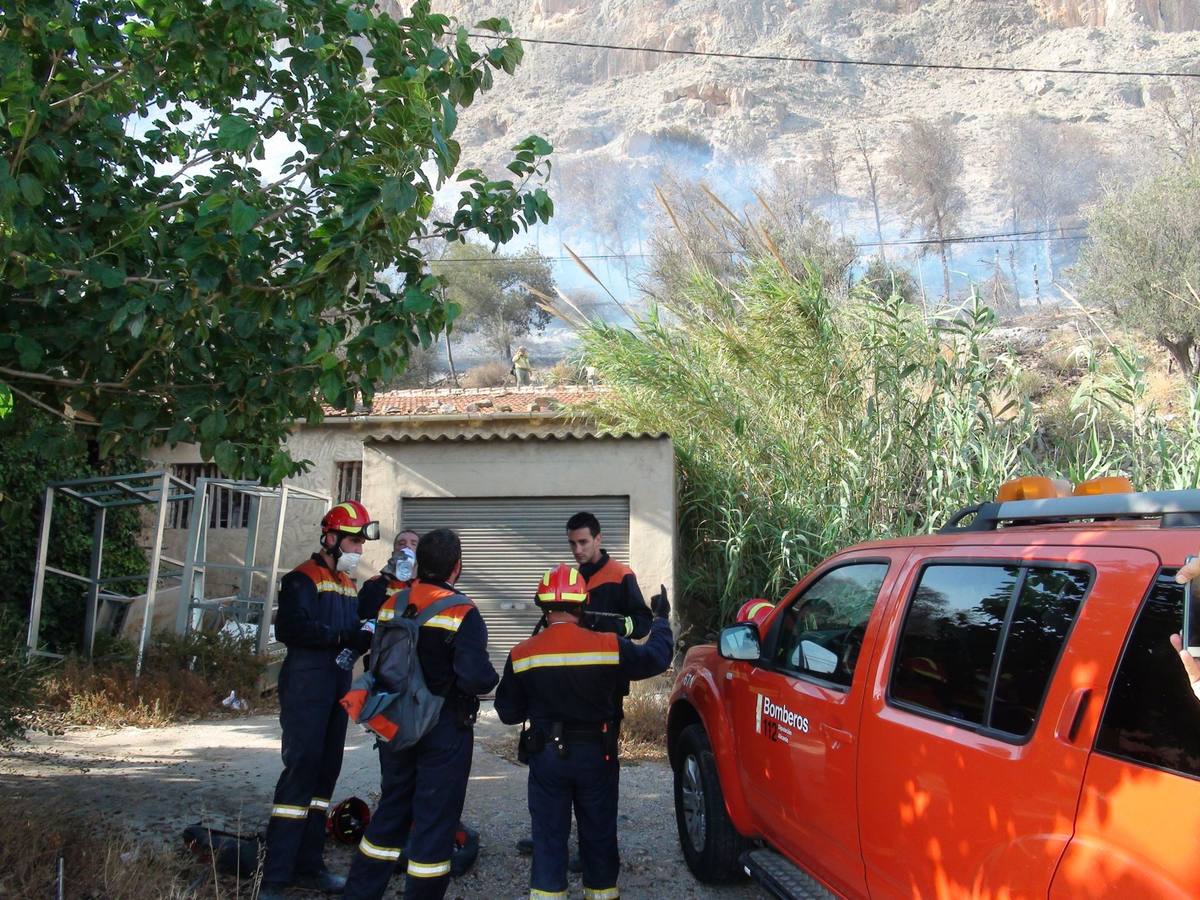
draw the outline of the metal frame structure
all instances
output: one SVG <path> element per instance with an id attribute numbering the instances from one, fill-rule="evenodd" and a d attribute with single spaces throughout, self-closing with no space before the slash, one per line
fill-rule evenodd
<path id="1" fill-rule="evenodd" d="M 27 645 L 29 656 L 60 656 L 38 648 L 45 577 L 49 573 L 87 584 L 84 644 L 88 657 L 93 652 L 98 611 L 101 600 L 131 603 L 134 597 L 106 589 L 111 585 L 142 579 L 141 575 L 102 577 L 104 534 L 107 510 L 122 507 L 154 505 L 156 511 L 149 570 L 146 576 L 146 612 L 138 647 L 136 671 L 140 674 L 150 634 L 155 599 L 160 578 L 180 578 L 179 574 L 162 574 L 163 562 L 182 570 L 183 563 L 162 554 L 163 532 L 169 503 L 194 499 L 193 487 L 164 470 L 127 475 L 111 476 L 50 483 L 45 491 L 31 606 Z M 93 509 L 93 540 L 88 576 L 83 576 L 47 564 L 56 493 L 79 501 Z"/>
<path id="2" fill-rule="evenodd" d="M 269 488 L 254 482 L 200 477 L 194 486 L 164 470 L 51 483 L 45 490 L 27 642 L 29 656 L 60 656 L 38 648 L 46 573 L 87 584 L 84 645 L 88 658 L 93 653 L 100 602 L 104 601 L 131 604 L 135 596 L 111 590 L 112 585 L 146 579 L 146 605 L 137 651 L 136 673 L 140 675 L 153 626 L 153 613 L 160 580 L 178 578 L 181 593 L 175 631 L 182 636 L 198 624 L 204 610 L 232 608 L 259 615 L 258 653 L 267 653 L 275 608 L 273 601 L 279 582 L 284 523 L 290 498 L 331 502 L 327 495 L 292 486 Z M 147 575 L 103 577 L 102 569 L 106 513 L 109 508 L 154 505 L 155 512 Z M 56 494 L 82 502 L 93 509 L 93 537 L 89 571 L 85 577 L 47 564 Z M 206 557 L 212 496 L 219 489 L 248 496 L 250 505 L 245 558 L 242 564 L 209 562 Z M 177 560 L 162 553 L 169 504 L 190 501 L 185 559 Z M 261 500 L 278 498 L 280 505 L 274 530 L 270 566 L 254 564 L 259 541 Z M 235 596 L 209 598 L 205 594 L 206 573 L 215 569 L 241 571 L 239 591 Z M 262 600 L 252 598 L 255 575 L 269 578 Z M 164 564 L 176 570 L 164 572 Z"/>
<path id="3" fill-rule="evenodd" d="M 275 608 L 273 601 L 278 589 L 284 525 L 289 501 L 293 498 L 320 501 L 326 508 L 332 503 L 328 495 L 288 485 L 273 489 L 252 482 L 200 477 L 195 484 L 195 501 L 190 509 L 188 542 L 182 566 L 182 585 L 191 587 L 180 601 L 175 631 L 182 636 L 198 625 L 205 610 L 237 610 L 249 615 L 259 613 L 257 652 L 264 655 L 268 650 Z M 207 560 L 208 522 L 215 493 L 221 489 L 249 497 L 249 518 L 243 563 L 215 563 Z M 255 565 L 260 534 L 262 500 L 279 499 L 279 509 L 272 538 L 270 565 Z M 209 570 L 241 572 L 239 590 L 233 595 L 210 597 L 206 596 L 205 583 Z M 257 574 L 268 578 L 262 600 L 253 598 L 254 580 Z"/>

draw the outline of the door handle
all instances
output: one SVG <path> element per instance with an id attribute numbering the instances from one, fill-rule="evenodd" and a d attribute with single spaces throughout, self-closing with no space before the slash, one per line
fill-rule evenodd
<path id="1" fill-rule="evenodd" d="M 821 723 L 820 728 L 822 735 L 829 741 L 836 743 L 850 744 L 853 743 L 854 737 L 853 733 L 842 729 L 836 728 L 825 723 Z"/>
<path id="2" fill-rule="evenodd" d="M 1070 743 L 1075 740 L 1092 691 L 1091 687 L 1081 687 L 1073 690 L 1065 702 L 1055 729 L 1055 738 Z"/>

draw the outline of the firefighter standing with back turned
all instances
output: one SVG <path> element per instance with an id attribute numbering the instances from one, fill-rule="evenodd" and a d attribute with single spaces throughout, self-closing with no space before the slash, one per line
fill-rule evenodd
<path id="1" fill-rule="evenodd" d="M 620 866 L 617 836 L 618 782 L 617 728 L 622 684 L 663 673 L 670 662 L 673 639 L 668 620 L 670 605 L 664 592 L 652 598 L 653 620 L 646 643 L 640 645 L 614 634 L 593 631 L 580 626 L 589 599 L 583 576 L 570 566 L 559 566 L 545 573 L 536 600 L 545 613 L 548 627 L 512 648 L 496 695 L 495 708 L 500 720 L 508 724 L 531 723 L 521 740 L 529 765 L 528 798 L 534 843 L 530 899 L 567 898 L 568 841 L 573 808 L 577 820 L 585 900 L 613 900 L 620 897 L 617 881 Z"/>
<path id="2" fill-rule="evenodd" d="M 359 652 L 369 648 L 371 633 L 361 630 L 357 612 L 357 590 L 351 576 L 360 559 L 365 541 L 378 539 L 378 525 L 359 502 L 346 500 L 329 510 L 321 521 L 320 551 L 282 579 L 275 625 L 277 638 L 288 648 L 278 681 L 284 769 L 277 783 L 266 838 L 266 855 L 260 899 L 280 898 L 289 884 L 335 893 L 341 892 L 345 879 L 328 871 L 323 860 L 326 813 L 341 766 L 348 719 L 338 701 L 351 685 L 351 672 L 336 663 L 339 653 L 346 648 Z"/>
<path id="3" fill-rule="evenodd" d="M 463 808 L 472 760 L 474 723 L 481 695 L 495 687 L 498 678 L 487 653 L 487 628 L 475 604 L 452 586 L 461 574 L 461 543 L 450 529 L 434 529 L 421 537 L 416 552 L 418 578 L 411 588 L 392 593 L 378 612 L 380 624 L 394 616 L 415 615 L 448 597 L 452 603 L 420 626 L 416 653 L 428 690 L 446 698 L 437 722 L 414 746 L 399 751 L 380 745 L 381 798 L 355 854 L 345 891 L 346 900 L 379 900 L 402 854 L 408 858 L 404 900 L 440 900 L 448 888 L 455 835 Z"/>
<path id="4" fill-rule="evenodd" d="M 568 542 L 579 571 L 587 582 L 588 606 L 580 624 L 590 630 L 613 633 L 622 638 L 641 639 L 650 632 L 652 613 L 647 607 L 633 570 L 628 566 L 610 557 L 603 544 L 600 522 L 592 512 L 581 511 L 571 516 L 566 524 Z M 616 709 L 615 717 L 618 734 L 623 714 L 623 701 L 630 689 L 626 678 L 614 686 Z M 529 837 L 517 840 L 518 851 L 525 855 L 532 853 L 533 843 Z M 571 871 L 579 871 L 577 857 L 571 857 Z"/>

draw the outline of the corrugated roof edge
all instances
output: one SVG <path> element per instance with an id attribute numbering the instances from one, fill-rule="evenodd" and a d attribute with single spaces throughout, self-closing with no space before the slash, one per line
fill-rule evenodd
<path id="1" fill-rule="evenodd" d="M 523 434 L 479 433 L 448 435 L 387 435 L 366 437 L 364 443 L 386 444 L 395 443 L 454 442 L 576 440 L 617 440 L 640 439 L 662 439 L 671 437 L 665 432 L 650 433 L 646 432 L 598 433 L 590 431 L 568 431 L 566 432 L 534 433 Z"/>

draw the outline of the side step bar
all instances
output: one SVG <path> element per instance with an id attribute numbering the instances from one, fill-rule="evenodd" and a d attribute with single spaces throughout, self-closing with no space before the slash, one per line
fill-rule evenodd
<path id="1" fill-rule="evenodd" d="M 780 854 L 768 848 L 761 848 L 745 852 L 738 860 L 746 873 L 779 900 L 837 900 L 836 896 L 811 875 L 796 866 Z"/>

